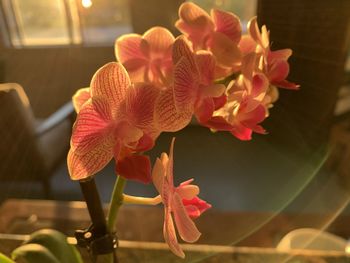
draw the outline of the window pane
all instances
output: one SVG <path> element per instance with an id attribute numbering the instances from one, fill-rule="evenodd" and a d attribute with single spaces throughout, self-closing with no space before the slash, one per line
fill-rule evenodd
<path id="1" fill-rule="evenodd" d="M 113 44 L 116 38 L 122 34 L 128 33 L 132 31 L 130 20 L 129 8 L 127 0 L 79 0 L 79 10 L 82 28 L 83 40 L 84 44 Z"/>
<path id="2" fill-rule="evenodd" d="M 69 33 L 67 23 L 67 18 L 63 0 L 13 0 L 13 9 L 17 22 L 19 34 L 22 41 L 22 45 L 49 45 L 66 44 L 70 43 Z"/>

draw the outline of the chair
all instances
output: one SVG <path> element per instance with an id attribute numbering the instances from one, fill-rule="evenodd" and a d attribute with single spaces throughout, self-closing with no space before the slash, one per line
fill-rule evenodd
<path id="1" fill-rule="evenodd" d="M 47 119 L 41 120 L 36 119 L 33 114 L 27 97 L 23 89 L 19 84 L 13 83 L 0 84 L 0 182 L 11 181 L 36 181 L 41 183 L 46 197 L 50 197 L 51 192 L 50 183 L 50 178 L 54 171 L 66 156 L 68 150 L 72 124 L 72 117 L 74 110 L 71 102 L 64 105 Z"/>

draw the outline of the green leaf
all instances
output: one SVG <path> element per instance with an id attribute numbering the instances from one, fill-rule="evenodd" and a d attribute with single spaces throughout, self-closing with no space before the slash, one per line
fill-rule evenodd
<path id="1" fill-rule="evenodd" d="M 14 261 L 9 258 L 5 255 L 0 252 L 0 263 L 16 263 Z"/>
<path id="2" fill-rule="evenodd" d="M 42 229 L 31 234 L 29 240 L 24 243 L 27 244 L 31 244 L 33 243 L 42 245 L 46 248 L 57 258 L 60 263 L 83 263 L 83 262 L 79 253 L 75 246 L 68 244 L 66 236 L 60 232 L 52 229 Z"/>
<path id="3" fill-rule="evenodd" d="M 23 258 L 26 262 L 31 263 L 61 263 L 48 249 L 41 245 L 37 244 L 26 244 L 14 250 L 11 255 L 12 259 L 17 260 L 15 259 Z"/>

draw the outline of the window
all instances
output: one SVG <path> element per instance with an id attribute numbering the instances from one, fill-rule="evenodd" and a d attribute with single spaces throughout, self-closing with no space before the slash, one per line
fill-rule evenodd
<path id="1" fill-rule="evenodd" d="M 132 31 L 130 24 L 130 20 L 127 0 L 21 0 L 2 0 L 1 2 L 8 33 L 10 40 L 10 44 L 15 47 L 36 46 L 42 46 L 76 44 L 92 45 L 101 44 L 111 45 L 118 36 Z"/>

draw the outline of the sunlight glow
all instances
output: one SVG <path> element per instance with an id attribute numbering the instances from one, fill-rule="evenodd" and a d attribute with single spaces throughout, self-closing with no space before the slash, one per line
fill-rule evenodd
<path id="1" fill-rule="evenodd" d="M 82 0 L 82 6 L 85 8 L 90 8 L 92 5 L 92 1 L 90 0 Z"/>

